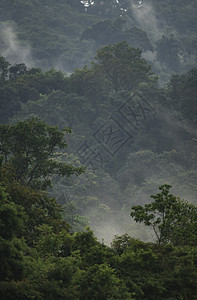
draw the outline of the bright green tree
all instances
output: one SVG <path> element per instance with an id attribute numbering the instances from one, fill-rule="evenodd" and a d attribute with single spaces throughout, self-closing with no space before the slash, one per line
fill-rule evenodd
<path id="1" fill-rule="evenodd" d="M 139 205 L 132 207 L 131 215 L 135 221 L 140 223 L 143 222 L 147 226 L 151 226 L 156 236 L 157 241 L 159 244 L 163 244 L 171 242 L 176 245 L 185 245 L 189 244 L 193 245 L 197 245 L 197 207 L 191 204 L 186 201 L 172 195 L 168 190 L 172 187 L 166 183 L 158 188 L 162 191 L 159 193 L 150 197 L 155 200 L 149 204 L 145 204 L 144 207 Z"/>

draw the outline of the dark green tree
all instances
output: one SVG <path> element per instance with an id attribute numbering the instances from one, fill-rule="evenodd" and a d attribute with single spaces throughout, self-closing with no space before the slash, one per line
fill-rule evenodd
<path id="1" fill-rule="evenodd" d="M 17 280 L 22 278 L 23 272 L 23 267 L 22 263 L 23 259 L 24 243 L 23 241 L 18 239 L 17 236 L 19 232 L 23 233 L 25 229 L 25 225 L 27 218 L 27 216 L 22 206 L 16 204 L 9 199 L 9 195 L 2 186 L 2 181 L 0 184 L 0 266 L 1 264 L 0 273 L 0 281 L 4 281 L 13 279 Z"/>
<path id="2" fill-rule="evenodd" d="M 197 68 L 192 68 L 188 73 L 181 75 L 173 75 L 168 85 L 168 94 L 173 105 L 176 109 L 176 110 L 180 111 L 184 118 L 186 118 L 189 123 L 193 124 L 197 124 L 197 101 L 196 97 L 197 91 Z"/>
<path id="3" fill-rule="evenodd" d="M 116 93 L 124 91 L 129 92 L 133 92 L 138 89 L 145 83 L 156 85 L 157 81 L 157 77 L 153 75 L 151 68 L 141 54 L 143 52 L 137 48 L 130 47 L 126 41 L 124 41 L 116 44 L 104 46 L 98 50 L 94 61 L 91 67 L 85 67 L 82 69 L 75 71 L 70 78 L 70 90 L 82 96 L 86 96 L 90 101 L 94 101 L 94 105 L 101 105 L 101 98 L 103 103 L 109 103 L 110 97 L 114 97 Z"/>
<path id="4" fill-rule="evenodd" d="M 0 125 L 0 153 L 3 157 L 4 161 L 4 167 L 13 171 L 15 178 L 24 185 L 30 186 L 39 189 L 44 189 L 51 184 L 51 180 L 50 176 L 54 174 L 68 177 L 72 175 L 72 174 L 79 175 L 84 171 L 84 168 L 79 166 L 75 167 L 72 165 L 59 162 L 56 159 L 60 153 L 57 153 L 57 151 L 65 149 L 67 144 L 64 138 L 65 133 L 70 133 L 69 127 L 61 131 L 56 127 L 52 127 L 37 119 L 32 118 L 23 122 L 19 122 L 15 125 Z"/>
<path id="5" fill-rule="evenodd" d="M 151 76 L 153 75 L 151 68 L 147 63 L 141 56 L 141 50 L 134 48 L 129 47 L 127 42 L 124 41 L 114 45 L 109 45 L 102 48 L 97 51 L 97 55 L 95 58 L 97 62 L 95 65 L 96 68 L 102 72 L 104 77 L 110 84 L 112 89 L 116 92 L 121 90 L 132 91 L 138 87 L 140 83 L 151 81 L 157 78 Z"/>
<path id="6" fill-rule="evenodd" d="M 9 66 L 10 65 L 8 61 L 6 61 L 6 60 L 2 55 L 0 58 L 0 80 L 5 80 L 8 74 Z"/>
<path id="7" fill-rule="evenodd" d="M 10 67 L 9 70 L 9 79 L 15 81 L 17 80 L 17 78 L 23 75 L 27 72 L 27 66 L 23 63 L 19 64 L 16 64 Z"/>

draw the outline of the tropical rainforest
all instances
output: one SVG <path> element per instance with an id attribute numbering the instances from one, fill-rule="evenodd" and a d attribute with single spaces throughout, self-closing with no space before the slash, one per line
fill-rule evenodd
<path id="1" fill-rule="evenodd" d="M 193 0 L 145 0 L 141 1 L 133 0 L 0 0 L 0 7 L 0 299 L 40 300 L 45 299 L 87 300 L 134 299 L 197 300 L 197 113 L 197 2 Z"/>

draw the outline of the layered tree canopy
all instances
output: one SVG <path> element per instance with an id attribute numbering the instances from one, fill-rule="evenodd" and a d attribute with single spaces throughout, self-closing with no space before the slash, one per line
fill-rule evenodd
<path id="1" fill-rule="evenodd" d="M 196 131 L 197 113 L 196 88 L 197 2 L 185 0 L 166 1 L 160 0 L 47 0 L 0 0 L 0 7 L 0 267 L 0 300 L 52 299 L 75 300 L 133 299 L 138 300 L 196 300 L 197 290 L 197 137 Z"/>

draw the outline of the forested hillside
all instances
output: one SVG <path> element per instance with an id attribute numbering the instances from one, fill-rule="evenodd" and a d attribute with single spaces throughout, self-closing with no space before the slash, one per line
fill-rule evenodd
<path id="1" fill-rule="evenodd" d="M 134 0 L 97 0 L 93 1 L 67 0 L 52 0 L 48 1 L 40 0 L 2 0 L 0 4 L 0 15 L 1 29 L 0 36 L 1 42 L 0 49 L 2 54 L 12 63 L 25 62 L 28 67 L 37 66 L 47 69 L 51 67 L 55 67 L 65 72 L 72 72 L 76 68 L 80 68 L 89 63 L 94 58 L 97 49 L 110 43 L 112 44 L 126 40 L 131 47 L 138 47 L 143 50 L 144 57 L 150 61 L 162 82 L 166 82 L 172 73 L 185 72 L 196 65 L 196 57 L 197 25 L 196 16 L 197 4 L 195 0 L 188 1 L 184 0 L 173 1 L 153 0 L 138 1 Z"/>
<path id="2" fill-rule="evenodd" d="M 196 53 L 197 29 L 196 22 L 197 1 L 127 0 L 82 1 L 76 0 L 1 0 L 0 5 L 0 178 L 0 266 L 0 299 L 7 299 L 146 299 L 196 299 L 197 267 L 196 263 L 197 221 L 197 77 Z"/>
<path id="3" fill-rule="evenodd" d="M 85 174 L 72 180 L 65 180 L 56 176 L 52 178 L 53 186 L 51 192 L 65 208 L 65 217 L 72 221 L 74 226 L 81 226 L 78 215 L 88 217 L 91 224 L 99 236 L 103 234 L 103 227 L 111 228 L 113 233 L 129 231 L 130 223 L 128 212 L 131 204 L 145 202 L 151 194 L 155 192 L 159 185 L 166 183 L 173 184 L 174 192 L 191 202 L 196 203 L 197 182 L 196 157 L 197 140 L 195 127 L 197 111 L 196 104 L 196 85 L 197 73 L 195 68 L 183 75 L 174 75 L 166 87 L 161 89 L 158 85 L 158 79 L 142 55 L 139 49 L 131 48 L 125 41 L 117 44 L 106 46 L 98 50 L 96 58 L 90 67 L 79 68 L 69 77 L 60 71 L 53 69 L 46 71 L 36 68 L 27 68 L 24 64 L 10 65 L 3 57 L 1 61 L 2 66 L 1 79 L 1 119 L 3 123 L 13 123 L 34 117 L 41 119 L 50 125 L 57 126 L 61 129 L 68 127 L 73 131 L 69 135 L 69 149 L 58 157 L 59 161 L 72 162 L 79 160 L 81 164 L 87 167 Z"/>

